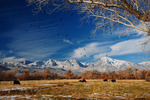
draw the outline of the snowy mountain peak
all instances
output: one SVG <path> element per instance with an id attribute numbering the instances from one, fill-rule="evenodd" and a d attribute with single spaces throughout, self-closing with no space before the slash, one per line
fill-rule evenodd
<path id="1" fill-rule="evenodd" d="M 42 66 L 43 64 L 44 66 L 44 62 L 39 60 L 37 61 L 36 61 L 32 63 L 29 64 L 29 66 L 38 67 Z"/>
<path id="2" fill-rule="evenodd" d="M 22 63 L 20 64 L 26 65 L 32 63 L 32 61 L 25 60 L 23 61 L 17 61 L 17 63 Z"/>
<path id="3" fill-rule="evenodd" d="M 139 69 L 142 69 L 142 67 L 134 63 L 126 61 L 121 60 L 113 59 L 109 57 L 102 57 L 102 58 L 98 60 L 98 61 L 93 64 L 93 66 L 91 66 L 91 68 L 97 70 L 95 69 L 99 69 L 99 71 L 104 71 L 102 72 L 107 71 L 120 70 L 124 70 L 125 68 L 129 66 L 133 66 Z"/>
<path id="4" fill-rule="evenodd" d="M 1 65 L 8 66 L 6 65 L 17 67 L 17 66 L 21 67 L 21 66 L 30 68 L 32 68 L 30 67 L 35 68 L 33 67 L 38 68 L 36 67 L 41 68 L 48 68 L 65 70 L 69 70 L 69 69 L 73 71 L 74 72 L 84 72 L 85 70 L 89 70 L 91 71 L 96 70 L 102 72 L 107 72 L 112 71 L 123 70 L 130 66 L 132 66 L 136 68 L 141 70 L 142 69 L 150 70 L 150 66 L 147 65 L 150 65 L 150 63 L 149 62 L 145 62 L 138 64 L 137 64 L 130 62 L 121 60 L 113 59 L 109 57 L 103 57 L 101 58 L 96 62 L 94 63 L 83 63 L 73 59 L 69 59 L 65 61 L 59 61 L 51 59 L 50 59 L 46 61 L 37 61 L 33 62 L 25 60 L 22 60 L 14 62 L 8 63 L 10 62 L 2 62 Z"/>
<path id="5" fill-rule="evenodd" d="M 108 57 L 103 57 L 99 59 L 103 60 L 112 60 L 112 58 Z"/>
<path id="6" fill-rule="evenodd" d="M 56 66 L 57 64 L 55 60 L 51 59 L 48 60 L 44 62 L 46 63 L 43 65 L 52 66 Z"/>
<path id="7" fill-rule="evenodd" d="M 66 62 L 74 63 L 72 62 L 79 62 L 77 60 L 73 59 L 67 59 Z"/>
<path id="8" fill-rule="evenodd" d="M 114 59 L 107 57 L 103 57 L 99 60 L 104 62 L 106 63 L 109 63 L 114 61 Z"/>
<path id="9" fill-rule="evenodd" d="M 150 61 L 145 62 L 139 63 L 139 65 L 147 66 L 150 67 Z"/>
<path id="10" fill-rule="evenodd" d="M 71 59 L 67 59 L 64 63 L 72 65 L 80 63 L 81 62 L 76 61 L 78 60 Z"/>
<path id="11" fill-rule="evenodd" d="M 108 57 L 103 57 L 99 59 L 101 60 L 99 61 L 101 61 L 109 63 L 115 63 L 117 62 L 122 63 L 126 63 L 124 62 L 128 63 L 128 61 L 126 61 L 115 59 Z"/>
<path id="12" fill-rule="evenodd" d="M 63 63 L 68 64 L 72 65 L 70 64 L 72 64 L 70 60 L 68 59 Z"/>
<path id="13" fill-rule="evenodd" d="M 1 64 L 9 65 L 20 66 L 26 66 L 31 63 L 34 63 L 32 61 L 26 60 L 18 60 L 14 61 L 2 61 Z"/>

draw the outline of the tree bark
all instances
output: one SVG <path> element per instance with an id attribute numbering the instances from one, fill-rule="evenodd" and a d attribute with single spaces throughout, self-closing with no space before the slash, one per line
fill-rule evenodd
<path id="1" fill-rule="evenodd" d="M 82 3 L 92 4 L 96 4 L 98 7 L 102 7 L 100 6 L 105 7 L 110 7 L 119 8 L 129 12 L 131 14 L 135 15 L 137 19 L 144 21 L 150 22 L 150 14 L 148 13 L 142 13 L 136 9 L 135 10 L 134 6 L 128 3 L 127 0 L 121 0 L 122 3 L 120 4 L 121 3 L 117 4 L 118 3 L 114 4 L 116 3 L 107 4 L 107 1 L 106 3 L 98 1 L 95 2 L 92 0 L 93 1 L 89 0 L 83 1 L 85 0 L 70 0 L 68 1 L 71 3 L 76 3 L 80 2 L 81 4 L 81 1 L 83 2 Z"/>

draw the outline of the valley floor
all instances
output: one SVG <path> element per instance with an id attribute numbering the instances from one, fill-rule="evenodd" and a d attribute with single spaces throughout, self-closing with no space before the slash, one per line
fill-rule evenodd
<path id="1" fill-rule="evenodd" d="M 36 100 L 40 99 L 57 100 L 69 100 L 67 99 L 76 100 L 90 100 L 94 99 L 94 100 L 98 99 L 102 100 L 109 99 L 142 99 L 140 98 L 149 99 L 150 97 L 150 82 L 146 82 L 145 80 L 117 80 L 117 81 L 113 83 L 109 80 L 108 82 L 103 82 L 103 80 L 87 80 L 87 82 L 85 83 L 79 82 L 79 80 L 75 80 L 71 79 L 73 80 L 45 80 L 25 81 L 20 81 L 21 83 L 21 85 L 13 85 L 13 81 L 1 81 L 0 84 L 0 99 L 6 99 L 4 100 L 15 99 L 21 99 L 32 100 L 32 99 Z"/>

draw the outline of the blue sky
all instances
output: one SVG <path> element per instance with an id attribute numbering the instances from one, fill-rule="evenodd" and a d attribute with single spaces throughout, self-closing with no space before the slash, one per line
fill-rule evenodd
<path id="1" fill-rule="evenodd" d="M 131 36 L 127 36 L 125 32 L 126 27 L 118 26 L 114 26 L 114 30 L 109 29 L 105 32 L 101 29 L 96 32 L 96 35 L 92 36 L 91 35 L 95 27 L 95 22 L 91 18 L 89 23 L 85 20 L 81 21 L 80 19 L 85 15 L 78 15 L 76 11 L 71 10 L 57 11 L 49 15 L 43 11 L 36 14 L 33 13 L 33 6 L 28 6 L 27 8 L 27 3 L 23 0 L 0 0 L 0 23 L 1 21 L 0 28 L 0 60 L 7 59 L 25 59 L 34 61 L 39 60 L 43 60 L 54 59 L 63 61 L 67 59 L 76 59 L 83 62 L 92 62 L 96 61 L 100 58 L 106 56 L 117 59 L 129 61 L 137 63 L 147 61 L 150 57 L 150 44 L 148 43 L 145 48 L 142 44 L 149 38 L 143 36 L 145 33 L 139 31 L 131 28 L 131 30 L 127 33 Z M 120 33 L 125 34 L 120 36 Z"/>

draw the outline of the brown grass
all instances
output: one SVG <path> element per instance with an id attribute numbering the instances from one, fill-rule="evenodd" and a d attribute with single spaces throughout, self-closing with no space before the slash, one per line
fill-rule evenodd
<path id="1" fill-rule="evenodd" d="M 0 87 L 1 89 L 5 88 L 22 87 L 31 87 L 30 89 L 19 91 L 21 92 L 14 91 L 10 91 L 10 93 L 4 95 L 37 95 L 33 97 L 35 98 L 39 98 L 43 95 L 51 95 L 54 97 L 70 96 L 73 97 L 79 97 L 84 98 L 82 97 L 98 98 L 115 99 L 113 98 L 125 99 L 134 98 L 132 99 L 139 98 L 150 98 L 150 82 L 146 82 L 145 80 L 117 80 L 117 82 L 115 83 L 110 82 L 112 81 L 104 82 L 102 81 L 104 80 L 87 80 L 87 83 L 81 83 L 77 81 L 79 80 L 40 80 L 38 81 L 21 81 L 21 85 L 14 86 L 12 83 L 13 82 L 0 82 Z M 51 84 L 53 85 L 48 85 Z M 44 85 L 45 84 L 47 85 Z"/>

